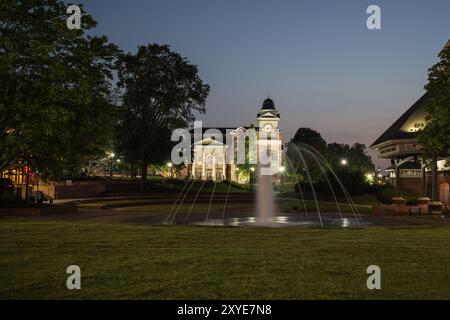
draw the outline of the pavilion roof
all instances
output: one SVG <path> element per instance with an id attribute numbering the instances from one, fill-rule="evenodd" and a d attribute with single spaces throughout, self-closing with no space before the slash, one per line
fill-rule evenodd
<path id="1" fill-rule="evenodd" d="M 404 113 L 400 117 L 377 139 L 373 142 L 370 148 L 373 148 L 382 143 L 391 140 L 414 139 L 416 131 L 417 131 L 425 126 L 425 120 L 427 113 L 426 108 L 430 101 L 430 96 L 428 92 L 421 97 Z"/>

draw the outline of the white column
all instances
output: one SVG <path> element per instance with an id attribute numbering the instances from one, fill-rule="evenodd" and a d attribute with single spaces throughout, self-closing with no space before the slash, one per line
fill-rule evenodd
<path id="1" fill-rule="evenodd" d="M 206 179 L 205 174 L 205 161 L 206 161 L 205 157 L 205 153 L 203 151 L 202 156 L 202 178 L 203 180 Z"/>
<path id="2" fill-rule="evenodd" d="M 213 166 L 212 173 L 213 179 L 215 182 L 216 178 L 216 164 L 215 157 L 214 155 L 212 161 Z"/>
<path id="3" fill-rule="evenodd" d="M 226 167 L 225 160 L 223 157 L 222 162 L 222 179 L 225 180 L 226 178 L 226 174 L 225 176 L 226 172 Z"/>

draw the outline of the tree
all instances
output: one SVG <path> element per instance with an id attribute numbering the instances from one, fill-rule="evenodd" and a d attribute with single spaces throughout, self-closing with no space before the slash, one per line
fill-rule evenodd
<path id="1" fill-rule="evenodd" d="M 418 140 L 423 150 L 424 158 L 431 158 L 432 178 L 432 201 L 438 201 L 437 184 L 437 160 L 439 156 L 444 156 L 450 154 L 450 61 L 450 39 L 439 55 L 440 61 L 429 69 L 428 82 L 425 88 L 430 99 L 427 108 L 426 127 L 418 133 Z"/>
<path id="2" fill-rule="evenodd" d="M 117 52 L 117 47 L 109 43 L 105 37 L 87 36 L 84 31 L 96 26 L 96 22 L 82 9 L 82 30 L 69 30 L 66 25 L 67 13 L 67 5 L 58 0 L 3 0 L 0 5 L 0 171 L 22 159 L 31 159 L 41 170 L 51 174 L 68 167 L 73 168 L 85 157 L 101 153 L 109 140 L 111 119 L 113 111 L 110 88 L 111 69 L 114 65 Z"/>
<path id="3" fill-rule="evenodd" d="M 440 156 L 448 155 L 450 148 L 450 40 L 439 55 L 440 61 L 429 69 L 428 82 L 425 87 L 430 98 L 427 108 L 426 126 L 423 130 L 419 131 L 418 138 L 426 157 L 433 158 Z"/>
<path id="4" fill-rule="evenodd" d="M 336 169 L 346 169 L 351 172 L 360 173 L 363 177 L 366 173 L 375 171 L 375 167 L 372 161 L 370 156 L 366 154 L 366 148 L 364 144 L 356 143 L 351 146 L 346 144 L 332 143 L 327 146 L 328 150 L 327 154 L 328 156 L 328 162 Z M 341 161 L 345 158 L 346 162 L 344 165 Z"/>
<path id="5" fill-rule="evenodd" d="M 144 190 L 147 177 L 147 167 L 150 162 L 157 163 L 169 157 L 171 144 L 170 135 L 174 129 L 188 126 L 194 119 L 194 111 L 202 113 L 206 111 L 205 104 L 209 91 L 209 86 L 202 81 L 198 75 L 197 66 L 190 64 L 187 59 L 172 51 L 168 45 L 150 44 L 146 46 L 139 46 L 136 54 L 130 54 L 122 55 L 118 63 L 119 87 L 124 90 L 122 105 L 120 112 L 121 116 L 118 126 L 121 133 L 118 144 L 121 150 L 135 160 L 140 162 L 142 169 L 142 178 L 141 189 Z"/>
<path id="6" fill-rule="evenodd" d="M 320 176 L 322 172 L 316 160 L 310 153 L 301 150 L 303 149 L 302 144 L 308 145 L 324 156 L 326 156 L 327 150 L 327 143 L 322 137 L 320 133 L 312 129 L 303 127 L 298 129 L 296 133 L 287 146 L 286 155 L 288 159 L 288 169 L 290 174 L 300 175 L 304 180 L 308 179 L 306 170 L 308 169 L 311 179 L 316 180 Z"/>
<path id="7" fill-rule="evenodd" d="M 320 133 L 312 129 L 301 127 L 303 128 L 299 128 L 291 141 L 292 142 L 297 144 L 302 143 L 306 144 L 312 147 L 322 154 L 323 155 L 327 154 L 326 153 L 327 144 L 326 142 L 322 137 Z"/>

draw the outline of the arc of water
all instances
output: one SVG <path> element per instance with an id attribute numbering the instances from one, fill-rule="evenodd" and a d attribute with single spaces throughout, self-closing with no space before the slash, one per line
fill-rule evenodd
<path id="1" fill-rule="evenodd" d="M 321 226 L 322 228 L 323 226 L 323 224 L 319 206 L 318 203 L 315 191 L 311 178 L 308 167 L 302 153 L 301 152 L 297 147 L 297 150 L 299 150 L 299 154 L 302 161 L 305 167 L 310 184 L 313 195 L 315 202 Z"/>
<path id="2" fill-rule="evenodd" d="M 317 159 L 316 155 L 309 150 L 307 149 L 305 149 L 306 152 L 311 155 L 311 156 L 316 162 L 318 164 L 321 171 L 323 175 L 326 180 L 329 187 L 331 191 L 337 207 L 339 213 L 342 220 L 343 217 L 339 203 L 335 194 L 334 189 L 332 186 L 330 181 L 327 175 L 327 170 L 324 169 L 322 164 L 320 163 L 319 159 Z"/>
<path id="3" fill-rule="evenodd" d="M 307 209 L 306 204 L 301 187 L 299 181 L 297 174 L 295 174 L 296 182 L 297 180 L 297 185 L 299 186 L 299 190 L 300 194 L 304 209 L 306 216 L 309 217 L 309 215 Z M 289 163 L 292 168 L 294 168 L 294 167 L 291 160 L 287 157 L 286 158 L 286 159 Z"/>
<path id="4" fill-rule="evenodd" d="M 231 181 L 229 181 L 229 184 L 225 200 L 224 205 L 223 211 L 222 213 L 222 217 L 225 217 L 226 208 L 228 200 L 229 193 L 231 188 Z"/>
<path id="5" fill-rule="evenodd" d="M 168 224 L 170 217 L 172 214 L 173 210 L 175 207 L 178 201 L 181 196 L 181 195 L 188 184 L 189 182 L 190 181 L 186 182 L 181 190 L 172 206 L 170 211 L 169 212 L 169 213 L 164 224 Z"/>
<path id="6" fill-rule="evenodd" d="M 348 192 L 329 163 L 326 160 L 318 151 L 306 144 L 301 143 L 301 145 L 315 153 L 319 159 L 321 159 L 322 163 L 328 168 L 333 175 L 340 186 L 348 202 L 356 220 L 359 226 L 360 226 L 360 221 L 362 221 L 362 218 L 358 210 L 356 205 Z"/>
<path id="7" fill-rule="evenodd" d="M 353 213 L 357 212 L 357 208 L 352 199 L 350 195 L 346 189 L 331 166 L 323 156 L 316 150 L 310 146 L 306 144 L 300 144 L 307 150 L 308 150 L 316 155 L 315 160 L 319 160 L 333 175 L 335 179 L 338 183 L 344 193 L 344 194 Z"/>
<path id="8" fill-rule="evenodd" d="M 209 215 L 210 211 L 213 198 L 215 191 L 216 185 L 216 181 L 214 181 L 214 185 L 210 200 L 207 213 L 205 220 L 206 223 L 208 220 Z"/>
<path id="9" fill-rule="evenodd" d="M 206 181 L 207 180 L 203 180 L 201 185 L 194 199 L 193 203 L 192 203 L 190 208 L 188 212 L 188 215 L 186 216 L 186 220 L 189 219 L 191 212 L 193 208 L 193 206 L 194 206 L 201 191 Z"/>
<path id="10" fill-rule="evenodd" d="M 172 216 L 172 218 L 170 224 L 172 224 L 175 220 L 177 214 L 186 197 L 189 193 L 191 189 L 195 182 L 195 180 L 194 179 L 185 193 L 176 210 Z"/>
<path id="11" fill-rule="evenodd" d="M 322 155 L 309 146 L 307 145 L 305 146 L 309 147 L 312 151 L 315 151 L 317 155 L 322 161 L 325 166 L 330 170 L 334 176 L 336 180 L 342 189 L 351 208 L 353 213 L 354 213 L 355 218 L 358 222 L 359 224 L 358 217 L 355 215 L 358 215 L 360 220 L 362 220 L 362 218 L 355 203 L 346 189 L 331 166 Z"/>

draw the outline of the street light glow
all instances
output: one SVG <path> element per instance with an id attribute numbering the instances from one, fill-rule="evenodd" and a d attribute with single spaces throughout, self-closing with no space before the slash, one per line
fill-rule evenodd
<path id="1" fill-rule="evenodd" d="M 168 165 L 167 166 L 170 168 L 174 165 L 170 162 L 166 164 Z"/>
<path id="2" fill-rule="evenodd" d="M 254 169 L 256 168 L 252 167 L 249 169 L 253 172 L 256 170 Z"/>
<path id="3" fill-rule="evenodd" d="M 115 157 L 115 155 L 112 151 L 112 153 L 110 153 L 110 157 L 113 158 Z"/>
<path id="4" fill-rule="evenodd" d="M 341 165 L 345 165 L 343 166 L 347 165 L 348 162 L 347 159 L 342 159 L 341 161 Z"/>

